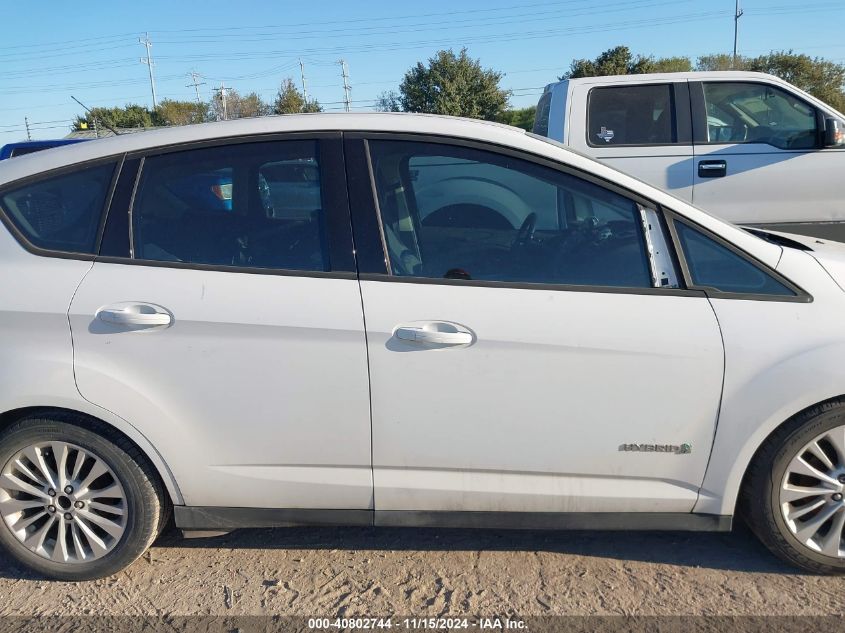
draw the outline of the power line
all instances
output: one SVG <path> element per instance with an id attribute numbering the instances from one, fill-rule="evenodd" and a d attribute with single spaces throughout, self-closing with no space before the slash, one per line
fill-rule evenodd
<path id="1" fill-rule="evenodd" d="M 206 82 L 199 82 L 196 80 L 202 76 L 194 70 L 189 73 L 192 79 L 192 83 L 185 86 L 187 88 L 193 86 L 195 90 L 197 103 L 201 103 L 199 92 L 199 85 L 206 85 Z"/>
<path id="2" fill-rule="evenodd" d="M 740 7 L 740 0 L 736 0 L 735 8 L 734 23 L 734 41 L 733 48 L 732 67 L 735 68 L 737 59 L 738 31 L 739 19 L 742 17 L 743 13 L 742 9 Z"/>
<path id="3" fill-rule="evenodd" d="M 303 96 L 304 103 L 307 105 L 308 103 L 308 96 L 306 84 L 306 79 L 304 71 L 304 66 L 301 58 L 299 58 L 299 63 Z"/>
<path id="4" fill-rule="evenodd" d="M 149 38 L 149 34 L 147 32 L 144 38 L 139 38 L 139 43 L 146 47 L 146 59 L 142 58 L 141 57 L 140 62 L 146 64 L 148 68 L 150 81 L 151 85 L 152 95 L 153 110 L 157 110 L 157 103 L 155 83 L 153 68 L 154 63 L 151 56 L 151 51 L 152 43 Z"/>
<path id="5" fill-rule="evenodd" d="M 346 111 L 349 112 L 350 110 L 350 91 L 348 71 L 346 60 L 342 59 L 337 62 L 341 65 L 342 71 L 343 85 L 345 97 L 344 102 L 346 107 Z"/>
<path id="6" fill-rule="evenodd" d="M 222 107 L 222 114 L 223 120 L 227 120 L 228 116 L 227 107 L 227 91 L 232 89 L 225 87 L 224 82 L 221 82 L 220 88 L 215 89 L 221 101 Z"/>

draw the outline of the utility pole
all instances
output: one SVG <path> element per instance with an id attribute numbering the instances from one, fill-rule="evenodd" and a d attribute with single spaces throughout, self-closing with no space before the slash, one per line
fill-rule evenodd
<path id="1" fill-rule="evenodd" d="M 735 70 L 736 66 L 737 58 L 738 40 L 738 26 L 739 20 L 742 16 L 744 12 L 740 7 L 740 0 L 736 0 L 735 12 L 734 21 L 735 21 L 734 38 L 732 65 Z"/>
<path id="2" fill-rule="evenodd" d="M 188 87 L 195 87 L 196 97 L 197 103 L 200 104 L 201 102 L 198 87 L 202 85 L 206 85 L 206 82 L 198 82 L 197 79 L 202 77 L 199 73 L 193 70 L 189 73 L 192 79 L 192 83 L 185 86 Z"/>
<path id="3" fill-rule="evenodd" d="M 146 47 L 146 59 L 141 58 L 140 61 L 148 66 L 152 94 L 153 110 L 157 109 L 157 101 L 153 67 L 154 63 L 151 56 L 151 50 L 152 42 L 150 41 L 148 33 L 145 33 L 145 38 L 139 38 L 139 42 Z"/>
<path id="4" fill-rule="evenodd" d="M 345 109 L 346 112 L 350 112 L 350 91 L 348 69 L 346 61 L 342 59 L 337 62 L 341 65 L 345 98 L 344 97 Z"/>
<path id="5" fill-rule="evenodd" d="M 30 128 L 28 120 L 28 117 L 25 116 L 25 124 L 27 136 L 27 140 L 31 142 L 31 135 Z"/>
<path id="6" fill-rule="evenodd" d="M 220 88 L 214 90 L 219 94 L 221 100 L 223 112 L 223 120 L 227 120 L 227 105 L 226 92 L 230 89 L 225 87 L 224 82 L 221 81 L 221 85 Z"/>
<path id="7" fill-rule="evenodd" d="M 303 98 L 306 106 L 308 102 L 308 97 L 306 83 L 306 78 L 304 72 L 304 66 L 301 58 L 300 57 L 299 62 L 301 77 L 301 81 L 303 94 Z"/>
<path id="8" fill-rule="evenodd" d="M 93 124 L 96 138 L 100 138 L 99 133 L 98 123 L 96 117 L 93 117 Z"/>

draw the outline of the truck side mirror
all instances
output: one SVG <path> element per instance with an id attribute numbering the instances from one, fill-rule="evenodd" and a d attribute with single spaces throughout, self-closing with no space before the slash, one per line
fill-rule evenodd
<path id="1" fill-rule="evenodd" d="M 824 143 L 824 147 L 833 147 L 845 145 L 845 125 L 837 119 L 833 118 L 825 118 Z"/>

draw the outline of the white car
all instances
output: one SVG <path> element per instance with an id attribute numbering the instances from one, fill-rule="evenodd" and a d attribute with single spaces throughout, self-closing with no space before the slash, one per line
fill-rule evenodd
<path id="1" fill-rule="evenodd" d="M 139 557 L 169 520 L 188 533 L 295 524 L 536 528 L 729 530 L 738 510 L 774 552 L 809 571 L 845 572 L 845 370 L 845 247 L 813 239 L 747 232 L 602 164 L 512 127 L 443 117 L 387 114 L 321 114 L 231 121 L 116 137 L 21 157 L 0 166 L 0 265 L 0 540 L 15 558 L 48 577 L 79 580 L 112 574 Z"/>

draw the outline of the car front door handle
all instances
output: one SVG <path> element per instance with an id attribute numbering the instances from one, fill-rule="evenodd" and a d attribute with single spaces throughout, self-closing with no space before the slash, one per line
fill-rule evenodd
<path id="1" fill-rule="evenodd" d="M 171 324 L 173 320 L 171 314 L 159 307 L 150 304 L 136 303 L 105 307 L 97 311 L 96 316 L 101 321 L 114 325 L 147 326 L 166 326 Z"/>
<path id="2" fill-rule="evenodd" d="M 434 322 L 417 323 L 399 326 L 393 331 L 396 338 L 406 342 L 455 346 L 460 345 L 470 345 L 473 341 L 473 335 L 452 323 L 438 321 Z"/>
<path id="3" fill-rule="evenodd" d="M 727 162 L 724 160 L 704 160 L 699 162 L 698 167 L 698 173 L 699 177 L 704 178 L 725 177 L 727 172 Z"/>

